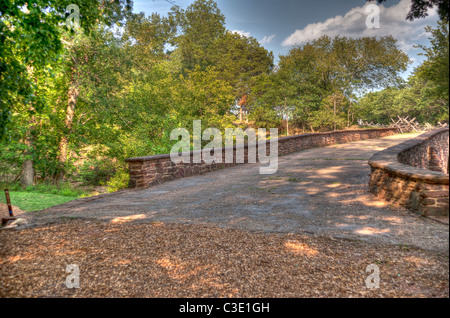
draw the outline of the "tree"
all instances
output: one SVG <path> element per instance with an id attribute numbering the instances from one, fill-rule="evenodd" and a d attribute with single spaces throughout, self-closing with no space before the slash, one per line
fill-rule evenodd
<path id="1" fill-rule="evenodd" d="M 2 89 L 0 93 L 0 138 L 4 137 L 7 127 L 10 122 L 13 106 L 22 103 L 28 105 L 29 112 L 36 113 L 45 107 L 46 101 L 37 84 L 39 76 L 51 75 L 51 69 L 57 62 L 63 50 L 62 38 L 65 32 L 63 25 L 66 15 L 66 8 L 73 1 L 59 0 L 33 0 L 29 1 L 17 0 L 8 0 L 0 5 L 0 42 L 0 85 Z M 129 0 L 112 1 L 102 0 L 95 1 L 81 0 L 77 2 L 81 12 L 83 30 L 88 33 L 99 23 L 111 24 L 120 21 L 123 17 L 123 13 L 131 9 Z M 24 162 L 21 181 L 24 187 L 33 183 L 34 171 L 32 157 Z M 28 131 L 24 141 L 27 146 L 28 157 L 33 147 L 32 131 Z M 29 122 L 29 130 L 35 129 L 33 115 Z"/>
<path id="2" fill-rule="evenodd" d="M 249 102 L 250 106 L 250 118 L 255 121 L 255 125 L 267 128 L 280 127 L 282 119 L 286 119 L 286 133 L 289 134 L 289 122 L 295 111 L 295 104 L 299 102 L 297 94 L 298 84 L 295 79 L 292 78 L 287 70 L 276 68 L 272 74 L 262 74 L 255 79 L 256 83 L 253 87 Z"/>
<path id="3" fill-rule="evenodd" d="M 184 76 L 181 77 L 181 81 L 178 84 L 178 92 L 174 94 L 177 114 L 182 127 L 192 127 L 192 120 L 201 119 L 204 126 L 222 129 L 230 126 L 232 121 L 230 114 L 230 106 L 234 99 L 233 90 L 229 83 L 220 78 L 220 74 L 214 67 L 210 66 L 204 70 L 198 65 L 194 70 L 190 71 Z"/>
<path id="4" fill-rule="evenodd" d="M 418 77 L 426 81 L 428 81 L 434 86 L 433 93 L 436 100 L 440 100 L 444 102 L 448 105 L 449 97 L 449 30 L 448 23 L 439 21 L 436 30 L 428 26 L 424 29 L 433 36 L 430 38 L 431 46 L 427 47 L 420 45 L 418 46 L 424 50 L 423 55 L 427 58 L 415 71 Z"/>
<path id="5" fill-rule="evenodd" d="M 74 3 L 72 0 L 5 0 L 0 3 L 0 127 L 0 138 L 4 137 L 11 113 L 11 107 L 18 102 L 28 103 L 37 109 L 45 102 L 39 98 L 38 90 L 28 71 L 32 69 L 34 74 L 42 70 L 48 70 L 51 63 L 56 63 L 63 46 L 61 39 L 64 32 L 64 23 L 66 16 L 66 9 L 68 5 Z M 116 0 L 112 1 L 104 0 L 79 0 L 75 3 L 80 7 L 82 29 L 87 33 L 100 22 L 110 25 L 121 20 L 125 14 L 131 10 L 131 0 Z"/>
<path id="6" fill-rule="evenodd" d="M 65 63 L 62 70 L 63 92 L 65 107 L 63 123 L 58 146 L 58 168 L 57 180 L 62 181 L 66 171 L 66 162 L 68 158 L 69 139 L 76 135 L 75 128 L 80 129 L 84 132 L 83 138 L 77 140 L 81 141 L 93 135 L 96 130 L 93 126 L 90 131 L 74 122 L 78 118 L 86 127 L 89 121 L 93 121 L 97 125 L 102 122 L 104 130 L 111 131 L 110 126 L 116 124 L 114 120 L 120 119 L 120 97 L 121 92 L 130 79 L 130 75 L 132 63 L 128 55 L 124 54 L 122 39 L 104 28 L 100 27 L 92 31 L 90 35 L 80 34 L 68 41 L 64 41 L 67 47 L 64 58 Z"/>
<path id="7" fill-rule="evenodd" d="M 133 65 L 140 74 L 142 74 L 154 67 L 156 62 L 167 57 L 166 46 L 175 34 L 175 27 L 174 23 L 171 19 L 162 17 L 158 14 L 154 13 L 146 18 L 143 12 L 138 14 L 131 14 L 128 18 L 124 30 L 123 39 L 128 55 L 133 56 Z"/>
<path id="8" fill-rule="evenodd" d="M 213 48 L 215 42 L 219 37 L 223 36 L 226 30 L 225 25 L 225 18 L 213 0 L 197 0 L 184 10 L 176 6 L 172 7 L 171 11 L 169 14 L 171 21 L 177 25 L 180 32 L 171 42 L 177 47 L 177 55 L 181 61 L 183 73 L 186 70 L 194 70 L 198 64 L 204 69 L 213 64 L 213 56 L 216 52 Z"/>
<path id="9" fill-rule="evenodd" d="M 336 36 L 334 39 L 324 36 L 316 40 L 304 44 L 291 50 L 288 55 L 280 57 L 279 68 L 276 73 L 282 75 L 282 79 L 277 87 L 283 91 L 288 90 L 286 95 L 292 105 L 296 106 L 295 115 L 297 123 L 303 126 L 308 126 L 313 130 L 321 125 L 311 123 L 318 123 L 316 112 L 323 114 L 329 111 L 330 101 L 328 97 L 332 96 L 332 112 L 337 124 L 331 126 L 337 126 L 342 122 L 336 118 L 337 114 L 345 114 L 347 125 L 351 123 L 353 100 L 354 94 L 365 90 L 386 87 L 392 85 L 397 85 L 401 82 L 398 74 L 406 69 L 409 62 L 408 56 L 397 48 L 396 40 L 390 36 L 381 38 L 369 37 L 354 39 Z M 339 102 L 342 96 L 347 102 Z"/>
<path id="10" fill-rule="evenodd" d="M 429 123 L 434 125 L 439 122 L 448 121 L 448 100 L 436 99 L 434 83 L 420 78 L 417 74 L 413 74 L 404 85 L 397 87 L 390 87 L 380 91 L 375 92 L 371 92 L 363 96 L 355 106 L 355 111 L 358 118 L 371 122 L 383 124 L 391 124 L 391 119 L 396 119 L 397 116 L 414 118 L 421 123 Z"/>
<path id="11" fill-rule="evenodd" d="M 240 120 L 242 123 L 243 115 L 243 110 L 248 107 L 248 96 L 251 92 L 252 88 L 255 84 L 255 80 L 259 75 L 268 74 L 273 70 L 273 53 L 267 51 L 254 37 L 247 37 L 227 31 L 224 36 L 218 38 L 214 46 L 216 52 L 213 59 L 213 64 L 220 73 L 220 77 L 225 80 L 233 87 L 234 95 L 240 109 Z"/>
<path id="12" fill-rule="evenodd" d="M 185 10 L 176 7 L 172 7 L 171 19 L 176 22 L 181 33 L 172 40 L 176 48 L 170 58 L 174 60 L 178 60 L 181 65 L 181 73 L 185 75 L 194 70 L 199 71 L 198 67 L 205 72 L 211 65 L 218 74 L 218 79 L 224 80 L 233 88 L 234 100 L 229 106 L 230 110 L 237 103 L 240 108 L 242 122 L 243 111 L 247 106 L 247 100 L 256 76 L 264 73 L 269 74 L 273 67 L 273 54 L 268 52 L 257 40 L 251 37 L 247 37 L 225 30 L 225 18 L 213 0 L 197 0 Z"/>

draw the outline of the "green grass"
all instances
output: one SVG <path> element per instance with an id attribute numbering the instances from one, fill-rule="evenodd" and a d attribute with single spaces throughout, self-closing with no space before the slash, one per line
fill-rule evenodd
<path id="1" fill-rule="evenodd" d="M 76 188 L 68 183 L 57 185 L 42 183 L 22 189 L 19 184 L 16 183 L 12 184 L 0 184 L 0 203 L 6 203 L 6 198 L 4 193 L 4 189 L 9 189 L 11 201 L 11 204 L 18 207 L 22 210 L 28 212 L 42 210 L 57 205 L 61 204 L 83 197 L 89 196 L 89 193 L 82 189 Z"/>
<path id="2" fill-rule="evenodd" d="M 42 210 L 50 207 L 68 202 L 77 199 L 78 197 L 65 196 L 54 194 L 48 194 L 33 192 L 16 192 L 10 191 L 11 204 L 18 207 L 22 210 L 27 212 L 36 211 Z M 6 199 L 4 193 L 0 197 L 0 202 L 6 203 Z"/>
<path id="3" fill-rule="evenodd" d="M 22 188 L 19 183 L 15 183 L 11 184 L 0 184 L 0 190 L 2 191 L 7 188 L 12 192 L 31 192 L 47 194 L 53 194 L 62 196 L 75 197 L 81 197 L 88 196 L 88 192 L 82 189 L 75 187 L 69 183 L 65 183 L 56 185 L 49 183 L 40 183 L 33 186 L 30 186 L 26 188 Z"/>

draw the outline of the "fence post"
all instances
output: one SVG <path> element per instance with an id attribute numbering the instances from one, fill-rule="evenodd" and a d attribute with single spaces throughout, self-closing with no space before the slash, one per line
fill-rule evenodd
<path id="1" fill-rule="evenodd" d="M 10 201 L 9 191 L 8 189 L 4 189 L 8 208 L 9 216 L 12 217 L 14 216 L 12 209 L 11 200 Z"/>

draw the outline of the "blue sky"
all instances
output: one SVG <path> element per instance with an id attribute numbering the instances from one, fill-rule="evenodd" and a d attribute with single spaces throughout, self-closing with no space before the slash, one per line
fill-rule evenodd
<path id="1" fill-rule="evenodd" d="M 286 55 L 293 46 L 326 35 L 333 36 L 338 35 L 354 37 L 369 36 L 382 36 L 390 34 L 398 39 L 399 46 L 412 58 L 413 63 L 403 77 L 407 77 L 411 70 L 424 59 L 417 54 L 421 51 L 413 47 L 417 44 L 429 44 L 428 35 L 423 31 L 426 25 L 436 26 L 437 15 L 433 10 L 428 18 L 410 22 L 405 19 L 410 6 L 411 0 L 388 0 L 385 5 L 379 6 L 380 12 L 380 29 L 368 29 L 366 25 L 367 14 L 365 10 L 366 2 L 362 0 L 317 0 L 313 1 L 291 0 L 216 0 L 218 6 L 226 18 L 226 25 L 229 30 L 255 37 L 264 47 L 273 52 L 277 62 L 278 55 Z M 156 12 L 162 15 L 167 15 L 172 5 L 168 0 L 134 0 L 134 11 L 149 14 Z M 195 0 L 169 0 L 184 9 Z"/>

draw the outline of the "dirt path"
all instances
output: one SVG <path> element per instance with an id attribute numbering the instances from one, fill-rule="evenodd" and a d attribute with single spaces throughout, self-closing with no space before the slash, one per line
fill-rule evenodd
<path id="1" fill-rule="evenodd" d="M 8 205 L 0 202 L 0 216 L 3 217 L 9 217 L 9 212 Z M 23 216 L 26 212 L 22 210 L 18 207 L 16 206 L 12 206 L 12 211 L 13 209 L 14 216 Z"/>
<path id="2" fill-rule="evenodd" d="M 78 220 L 68 220 L 60 223 L 15 231 L 0 231 L 0 297 L 128 297 L 149 298 L 236 297 L 241 298 L 336 297 L 448 297 L 448 256 L 415 248 L 332 239 L 307 235 L 271 234 L 196 225 L 152 223 L 132 223 L 114 224 L 109 222 Z M 78 289 L 66 288 L 67 265 L 78 265 L 80 284 Z M 367 268 L 370 264 L 378 266 L 380 274 L 380 288 L 368 289 L 366 283 L 368 276 Z"/>
<path id="3" fill-rule="evenodd" d="M 177 180 L 144 190 L 136 190 L 79 200 L 31 214 L 33 224 L 40 224 L 76 218 L 83 218 L 121 222 L 158 222 L 209 225 L 234 229 L 267 232 L 309 234 L 400 245 L 415 246 L 448 254 L 449 229 L 447 225 L 423 218 L 406 211 L 391 208 L 383 202 L 375 200 L 367 191 L 370 169 L 366 161 L 376 152 L 416 136 L 412 134 L 406 134 L 377 139 L 308 150 L 280 157 L 278 174 L 270 176 L 259 175 L 258 165 L 243 165 L 200 176 Z"/>

